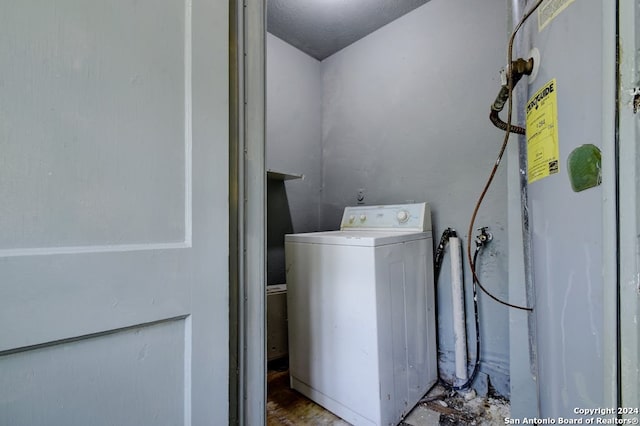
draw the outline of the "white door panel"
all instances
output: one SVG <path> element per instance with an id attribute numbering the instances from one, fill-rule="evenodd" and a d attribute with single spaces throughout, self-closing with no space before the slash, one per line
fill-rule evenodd
<path id="1" fill-rule="evenodd" d="M 4 386 L 0 389 L 0 398 L 3 402 L 1 418 L 2 424 L 59 425 L 94 425 L 183 424 L 185 403 L 183 395 L 185 379 L 185 359 L 184 342 L 185 318 L 143 327 L 53 345 L 2 357 L 2 383 L 11 383 L 12 387 Z"/>
<path id="2" fill-rule="evenodd" d="M 227 424 L 228 415 L 228 4 L 212 0 L 57 0 L 53 2 L 0 0 L 0 267 L 0 425 L 126 425 Z"/>
<path id="3" fill-rule="evenodd" d="M 189 199 L 191 158 L 184 155 L 191 150 L 191 0 L 84 1 L 74 0 L 43 2 L 33 1 L 3 2 L 0 20 L 5 36 L 0 44 L 0 54 L 3 58 L 2 111 L 0 128 L 6 177 L 0 187 L 0 199 L 12 201 L 2 204 L 0 247 L 6 256 L 12 254 L 12 249 L 27 248 L 39 253 L 69 247 L 102 250 L 125 244 L 143 245 L 184 242 L 189 239 Z"/>

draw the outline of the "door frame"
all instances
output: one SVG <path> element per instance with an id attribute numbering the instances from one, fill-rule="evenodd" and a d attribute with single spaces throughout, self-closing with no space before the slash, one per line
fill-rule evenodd
<path id="1" fill-rule="evenodd" d="M 230 186 L 229 190 L 230 242 L 230 308 L 230 359 L 229 372 L 230 409 L 229 425 L 262 425 L 266 423 L 266 271 L 265 267 L 266 223 L 265 112 L 266 68 L 265 64 L 266 16 L 266 0 L 230 0 L 230 88 L 229 92 L 230 114 Z"/>
<path id="2" fill-rule="evenodd" d="M 602 58 L 601 62 L 602 72 L 602 166 L 602 227 L 600 231 L 602 236 L 602 262 L 604 287 L 603 296 L 603 325 L 605 331 L 603 337 L 603 367 L 604 375 L 603 390 L 605 406 L 619 407 L 621 402 L 619 389 L 620 371 L 619 359 L 620 355 L 620 343 L 615 330 L 619 330 L 619 293 L 620 276 L 619 265 L 621 260 L 618 248 L 620 243 L 618 203 L 620 199 L 619 186 L 619 162 L 618 141 L 616 137 L 617 123 L 616 117 L 617 83 L 616 47 L 617 27 L 616 6 L 607 1 L 602 3 Z"/>
<path id="3" fill-rule="evenodd" d="M 617 75 L 617 119 L 618 189 L 619 201 L 617 206 L 618 220 L 618 237 L 619 273 L 617 306 L 619 310 L 617 344 L 619 349 L 618 356 L 618 389 L 619 394 L 618 407 L 637 407 L 640 402 L 640 372 L 638 368 L 640 361 L 640 336 L 637 318 L 640 313 L 640 219 L 638 172 L 640 152 L 636 144 L 640 135 L 637 116 L 640 112 L 637 107 L 637 103 L 640 98 L 640 60 L 637 50 L 640 46 L 640 8 L 635 2 L 617 1 L 617 44 L 616 59 L 618 64 Z M 633 413 L 630 417 L 638 416 Z"/>
<path id="4" fill-rule="evenodd" d="M 265 66 L 266 0 L 230 0 L 230 216 L 230 424 L 266 424 L 266 328 L 265 261 L 266 204 L 265 189 L 265 112 L 266 70 Z M 604 293 L 605 329 L 618 331 L 617 335 L 610 335 L 605 343 L 605 399 L 613 406 L 638 406 L 640 395 L 637 385 L 640 375 L 636 367 L 640 360 L 640 337 L 634 319 L 640 312 L 640 240 L 640 210 L 636 180 L 640 163 L 636 141 L 638 137 L 637 117 L 633 110 L 633 90 L 638 88 L 639 60 L 633 55 L 621 56 L 619 52 L 635 52 L 637 47 L 636 34 L 640 9 L 633 3 L 617 1 L 617 16 L 607 4 L 603 6 L 604 35 L 602 63 L 604 72 L 603 163 L 603 249 L 609 253 L 603 260 L 604 282 L 611 282 Z M 616 32 L 617 49 L 607 43 Z M 617 70 L 610 65 L 620 60 Z M 618 232 L 610 233 L 614 223 Z M 522 274 L 522 264 L 517 271 Z"/>

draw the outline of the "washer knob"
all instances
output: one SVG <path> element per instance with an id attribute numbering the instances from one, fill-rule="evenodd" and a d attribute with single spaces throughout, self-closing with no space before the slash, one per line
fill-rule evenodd
<path id="1" fill-rule="evenodd" d="M 396 216 L 399 223 L 404 223 L 408 221 L 409 217 L 409 212 L 405 210 L 402 210 L 398 212 Z"/>
<path id="2" fill-rule="evenodd" d="M 359 218 L 361 222 L 364 222 L 366 219 L 367 218 L 366 215 L 363 214 L 359 216 L 361 217 Z"/>
<path id="3" fill-rule="evenodd" d="M 350 215 L 349 218 L 349 223 L 353 223 L 355 220 L 355 215 Z"/>

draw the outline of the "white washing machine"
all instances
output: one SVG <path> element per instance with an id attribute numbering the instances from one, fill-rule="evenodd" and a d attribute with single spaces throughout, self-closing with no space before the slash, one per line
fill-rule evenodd
<path id="1" fill-rule="evenodd" d="M 398 205 L 346 207 L 339 231 L 286 235 L 285 250 L 288 293 L 288 319 L 291 387 L 354 425 L 397 425 L 437 380 L 437 364 L 432 244 L 430 211 L 426 203 Z"/>

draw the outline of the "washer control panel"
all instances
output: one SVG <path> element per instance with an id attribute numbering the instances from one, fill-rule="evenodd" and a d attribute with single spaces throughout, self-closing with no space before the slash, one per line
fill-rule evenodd
<path id="1" fill-rule="evenodd" d="M 402 230 L 422 232 L 431 230 L 431 218 L 429 205 L 426 203 L 414 203 L 410 204 L 391 205 L 375 206 L 361 206 L 345 207 L 340 229 L 345 230 Z"/>

